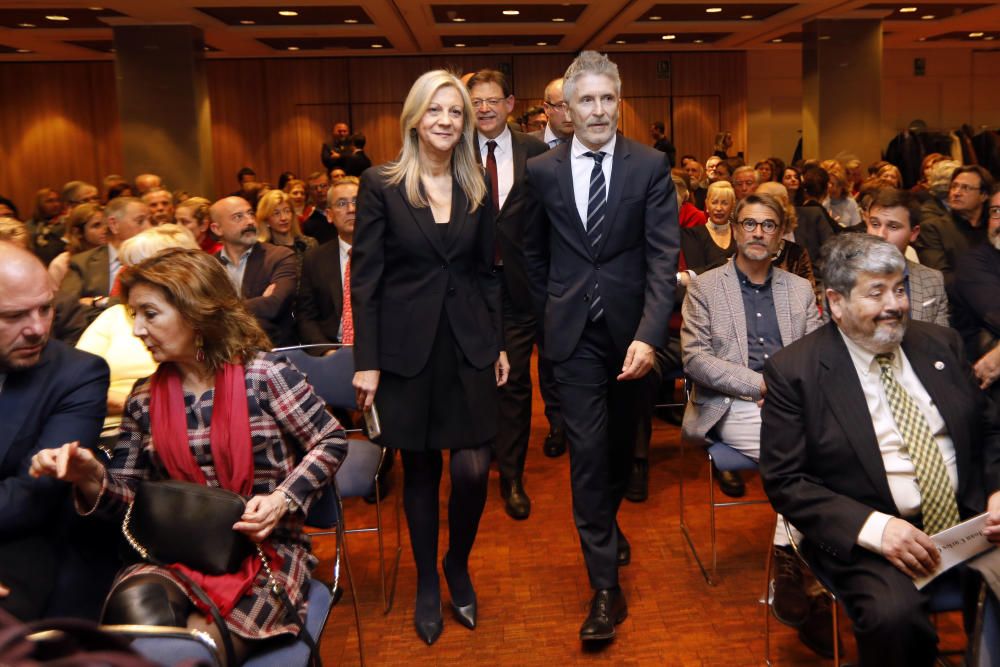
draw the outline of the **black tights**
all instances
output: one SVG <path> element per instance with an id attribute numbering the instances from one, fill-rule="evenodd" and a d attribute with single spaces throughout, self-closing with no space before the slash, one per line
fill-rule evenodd
<path id="1" fill-rule="evenodd" d="M 417 613 L 436 614 L 440 606 L 440 588 L 437 565 L 439 522 L 439 486 L 444 463 L 441 451 L 411 452 L 401 451 L 404 470 L 404 505 L 417 572 Z M 450 450 L 451 491 L 448 508 L 449 542 L 447 556 L 448 580 L 453 602 L 464 606 L 472 601 L 474 593 L 468 573 L 468 560 L 477 532 L 487 495 L 490 449 L 489 445 L 477 448 Z"/>

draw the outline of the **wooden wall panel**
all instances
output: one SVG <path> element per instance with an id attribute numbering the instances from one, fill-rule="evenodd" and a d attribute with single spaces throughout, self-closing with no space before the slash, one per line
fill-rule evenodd
<path id="1" fill-rule="evenodd" d="M 121 170 L 121 139 L 117 129 L 117 104 L 111 63 L 63 63 L 56 67 L 48 64 L 22 64 L 0 67 L 0 86 L 12 95 L 0 111 L 0 150 L 4 163 L 0 173 L 0 193 L 14 201 L 24 219 L 31 215 L 34 192 L 44 186 L 59 188 L 69 180 L 85 180 L 99 186 L 105 174 Z"/>
<path id="2" fill-rule="evenodd" d="M 215 192 L 201 193 L 213 198 L 236 189 L 235 173 L 244 165 L 252 166 L 263 180 L 274 182 L 286 168 L 303 177 L 320 167 L 319 152 L 335 121 L 343 120 L 368 136 L 368 152 L 375 164 L 395 158 L 400 146 L 398 118 L 404 99 L 415 78 L 430 68 L 449 66 L 460 72 L 508 64 L 517 102 L 515 114 L 540 101 L 546 82 L 563 74 L 573 55 L 478 55 L 452 54 L 445 55 L 367 58 L 212 60 L 205 64 L 211 103 Z M 0 151 L 7 161 L 0 173 L 0 191 L 26 210 L 35 189 L 47 184 L 58 186 L 74 177 L 99 182 L 105 174 L 121 172 L 121 142 L 115 97 L 114 69 L 112 63 L 0 64 L 0 84 L 31 104 L 13 104 L 0 108 Z M 626 136 L 649 144 L 648 125 L 662 119 L 670 129 L 669 99 L 674 94 L 674 140 L 680 152 L 710 153 L 713 134 L 722 127 L 734 132 L 737 151 L 746 147 L 746 57 L 740 53 L 616 54 L 623 82 L 622 129 Z M 660 78 L 656 63 L 669 58 L 672 80 Z"/>

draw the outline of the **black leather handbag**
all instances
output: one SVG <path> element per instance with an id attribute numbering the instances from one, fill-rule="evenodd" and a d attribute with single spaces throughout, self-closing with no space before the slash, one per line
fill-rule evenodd
<path id="1" fill-rule="evenodd" d="M 122 532 L 129 543 L 145 561 L 160 565 L 180 563 L 204 574 L 217 575 L 236 572 L 245 559 L 255 550 L 252 542 L 244 535 L 231 529 L 244 513 L 246 502 L 242 496 L 229 490 L 181 481 L 140 481 L 123 521 Z"/>

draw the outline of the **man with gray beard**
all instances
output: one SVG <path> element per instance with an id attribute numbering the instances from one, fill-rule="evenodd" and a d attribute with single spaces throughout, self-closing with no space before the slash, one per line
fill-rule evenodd
<path id="1" fill-rule="evenodd" d="M 763 368 L 768 392 L 763 405 L 760 466 L 765 489 L 774 508 L 804 534 L 800 550 L 815 570 L 821 572 L 853 621 L 861 665 L 928 667 L 936 662 L 938 635 L 927 611 L 930 596 L 951 577 L 967 578 L 972 573 L 961 566 L 919 591 L 912 580 L 935 572 L 942 557 L 929 537 L 984 511 L 989 512 L 983 533 L 991 542 L 1000 543 L 1000 428 L 995 405 L 981 392 L 964 357 L 960 336 L 953 330 L 911 319 L 904 279 L 905 260 L 897 248 L 885 240 L 866 234 L 839 234 L 824 245 L 822 267 L 832 321 L 774 355 Z M 975 604 L 966 604 L 965 614 L 974 613 Z"/>

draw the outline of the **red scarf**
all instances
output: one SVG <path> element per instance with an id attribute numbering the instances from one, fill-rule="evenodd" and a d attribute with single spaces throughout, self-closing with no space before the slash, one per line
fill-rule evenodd
<path id="1" fill-rule="evenodd" d="M 248 498 L 253 494 L 254 468 L 244 370 L 241 364 L 226 364 L 216 373 L 210 432 L 210 447 L 219 485 Z M 171 479 L 207 485 L 206 477 L 194 457 L 189 443 L 184 397 L 179 374 L 173 363 L 162 363 L 152 378 L 150 409 L 151 429 L 155 450 Z M 203 574 L 178 563 L 170 564 L 170 568 L 178 570 L 202 587 L 225 618 L 251 586 L 261 567 L 261 560 L 254 554 L 246 559 L 236 573 L 214 576 Z M 266 543 L 261 545 L 270 559 L 276 560 L 273 548 Z M 209 619 L 208 609 L 201 609 Z"/>

